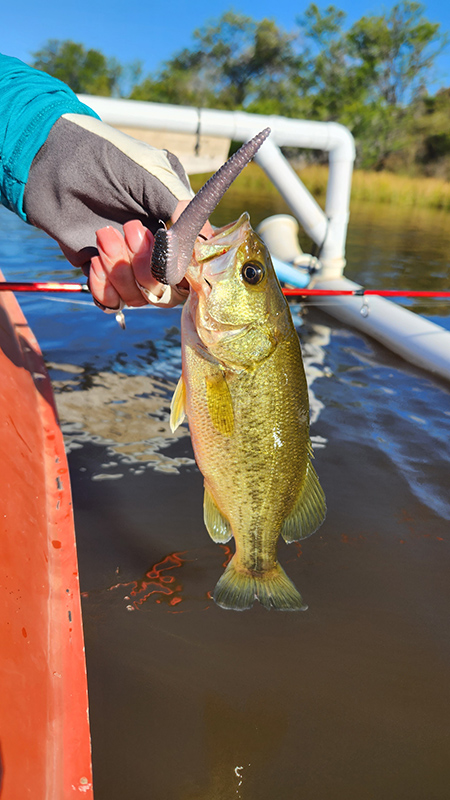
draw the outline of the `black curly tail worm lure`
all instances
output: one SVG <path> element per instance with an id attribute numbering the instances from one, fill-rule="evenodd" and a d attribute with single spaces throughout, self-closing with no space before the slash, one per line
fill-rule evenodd
<path id="1" fill-rule="evenodd" d="M 161 283 L 175 285 L 181 281 L 189 265 L 197 236 L 209 217 L 232 183 L 253 157 L 270 133 L 271 129 L 266 128 L 242 146 L 204 185 L 190 202 L 178 219 L 169 229 L 161 228 L 156 232 L 151 265 L 152 274 Z"/>

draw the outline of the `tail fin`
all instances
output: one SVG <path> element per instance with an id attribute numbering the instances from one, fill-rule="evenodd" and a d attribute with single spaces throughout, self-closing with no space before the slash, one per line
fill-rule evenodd
<path id="1" fill-rule="evenodd" d="M 236 567 L 236 558 L 235 555 L 228 565 L 224 573 L 217 583 L 214 593 L 214 600 L 222 608 L 241 611 L 251 608 L 257 598 L 266 609 L 273 607 L 279 610 L 289 611 L 294 610 L 306 610 L 307 606 L 303 601 L 301 596 L 278 562 L 274 569 L 269 572 L 256 576 L 252 572 Z"/>

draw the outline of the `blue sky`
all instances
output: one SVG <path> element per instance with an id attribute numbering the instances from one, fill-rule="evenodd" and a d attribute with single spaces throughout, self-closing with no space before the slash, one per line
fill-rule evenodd
<path id="1" fill-rule="evenodd" d="M 155 70 L 161 62 L 168 58 L 177 50 L 190 44 L 192 31 L 211 19 L 215 19 L 231 7 L 257 19 L 270 17 L 287 30 L 294 28 L 296 16 L 302 13 L 309 3 L 287 0 L 280 2 L 265 0 L 240 0 L 234 3 L 226 0 L 215 0 L 214 4 L 201 0 L 192 3 L 181 0 L 173 0 L 169 3 L 115 0 L 45 0 L 41 3 L 36 0 L 24 0 L 14 3 L 4 1 L 1 15 L 0 52 L 18 57 L 25 61 L 31 60 L 30 53 L 36 50 L 49 38 L 70 39 L 100 50 L 124 63 L 138 59 L 143 62 L 145 73 Z M 392 7 L 393 3 L 382 4 L 364 0 L 358 3 L 347 0 L 335 0 L 334 5 L 347 12 L 349 24 L 364 15 L 377 14 Z M 426 17 L 431 21 L 440 23 L 443 31 L 450 32 L 450 0 L 430 0 L 424 3 Z M 438 68 L 431 86 L 433 90 L 450 85 L 450 45 L 436 63 Z M 332 0 L 316 3 L 322 8 L 328 6 Z"/>

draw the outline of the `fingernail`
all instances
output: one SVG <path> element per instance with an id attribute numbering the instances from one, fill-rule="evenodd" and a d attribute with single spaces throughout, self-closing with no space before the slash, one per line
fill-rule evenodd
<path id="1" fill-rule="evenodd" d="M 127 242 L 134 254 L 140 255 L 144 255 L 147 251 L 149 249 L 150 243 L 146 230 L 136 226 L 130 226 L 126 231 L 126 236 Z"/>
<path id="2" fill-rule="evenodd" d="M 109 227 L 101 229 L 96 232 L 98 247 L 102 249 L 105 254 L 113 258 L 123 253 L 123 240 L 121 234 L 116 229 L 111 226 L 107 226 Z"/>

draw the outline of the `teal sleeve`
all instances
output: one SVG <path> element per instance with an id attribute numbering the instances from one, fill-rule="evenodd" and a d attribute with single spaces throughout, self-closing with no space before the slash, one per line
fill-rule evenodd
<path id="1" fill-rule="evenodd" d="M 31 165 L 36 154 L 45 142 L 53 125 L 63 114 L 70 113 L 86 114 L 98 118 L 94 111 L 79 101 L 70 88 L 62 82 L 43 72 L 27 66 L 18 59 L 0 54 L 0 203 L 13 211 L 27 222 L 27 218 L 23 206 L 24 191 Z"/>

